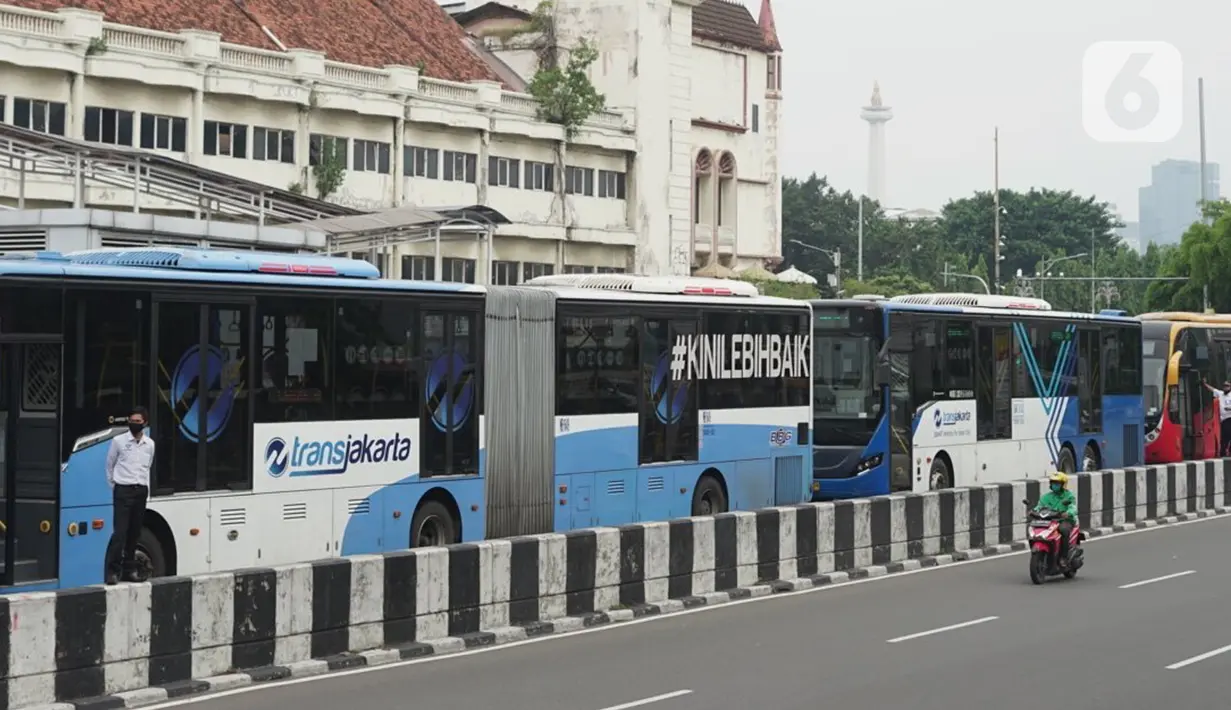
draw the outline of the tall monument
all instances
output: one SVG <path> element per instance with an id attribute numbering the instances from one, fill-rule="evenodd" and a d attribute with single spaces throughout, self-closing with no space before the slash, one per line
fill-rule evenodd
<path id="1" fill-rule="evenodd" d="M 885 124 L 893 118 L 892 108 L 884 105 L 878 82 L 874 82 L 873 91 L 869 105 L 862 107 L 861 118 L 869 124 L 869 137 L 867 169 L 868 183 L 866 195 L 871 199 L 884 202 L 886 186 L 886 169 Z"/>

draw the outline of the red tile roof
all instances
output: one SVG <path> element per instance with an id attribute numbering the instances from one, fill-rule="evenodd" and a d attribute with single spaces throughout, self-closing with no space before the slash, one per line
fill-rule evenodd
<path id="1" fill-rule="evenodd" d="M 738 0 L 706 0 L 693 9 L 693 36 L 699 38 L 759 51 L 769 51 L 762 30 L 744 5 Z"/>
<path id="2" fill-rule="evenodd" d="M 373 67 L 389 65 L 416 66 L 422 60 L 427 76 L 459 81 L 499 79 L 485 63 L 466 47 L 464 30 L 433 0 L 2 0 L 7 4 L 49 12 L 68 6 L 104 13 L 108 22 L 170 32 L 188 28 L 218 32 L 225 42 L 267 49 L 280 49 L 262 30 L 262 24 L 288 49 L 308 49 L 323 52 L 331 60 Z"/>

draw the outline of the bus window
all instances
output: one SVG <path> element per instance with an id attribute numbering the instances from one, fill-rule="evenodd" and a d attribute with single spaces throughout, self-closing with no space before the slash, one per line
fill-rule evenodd
<path id="1" fill-rule="evenodd" d="M 385 299 L 338 300 L 336 307 L 335 354 L 336 372 L 335 419 L 343 420 L 415 419 L 419 411 L 419 370 L 415 356 L 415 315 L 413 303 L 405 300 Z"/>
<path id="2" fill-rule="evenodd" d="M 945 391 L 949 399 L 970 399 L 974 397 L 974 351 L 975 347 L 973 325 L 967 322 L 946 321 L 944 326 L 945 330 L 945 379 L 940 389 Z"/>
<path id="3" fill-rule="evenodd" d="M 332 318 L 332 300 L 300 297 L 294 299 L 284 298 L 264 298 L 258 303 L 260 358 L 259 382 L 255 384 L 255 423 L 279 423 L 297 421 L 327 421 L 333 419 L 331 371 L 328 365 L 332 356 L 330 334 Z"/>
<path id="4" fill-rule="evenodd" d="M 582 315 L 567 315 L 567 305 L 562 304 L 557 333 L 557 398 L 556 415 L 563 416 L 636 413 L 639 388 L 638 353 L 638 319 L 632 316 Z"/>

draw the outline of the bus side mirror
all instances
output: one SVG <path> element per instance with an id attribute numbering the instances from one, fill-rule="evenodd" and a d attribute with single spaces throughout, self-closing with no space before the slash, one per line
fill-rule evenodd
<path id="1" fill-rule="evenodd" d="M 890 366 L 888 362 L 882 362 L 878 361 L 874 373 L 874 384 L 877 388 L 891 384 L 892 375 Z"/>
<path id="2" fill-rule="evenodd" d="M 892 374 L 888 353 L 889 349 L 889 343 L 887 340 L 882 346 L 877 354 L 875 364 L 873 385 L 877 388 L 891 384 Z"/>

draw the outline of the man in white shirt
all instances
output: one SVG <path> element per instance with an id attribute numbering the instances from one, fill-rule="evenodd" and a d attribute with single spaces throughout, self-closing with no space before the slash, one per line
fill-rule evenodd
<path id="1" fill-rule="evenodd" d="M 121 578 L 133 582 L 143 581 L 138 573 L 135 556 L 149 493 L 150 478 L 155 449 L 154 442 L 143 433 L 149 419 L 144 407 L 135 407 L 128 417 L 128 432 L 112 438 L 106 459 L 106 479 L 113 492 L 113 542 L 119 545 L 118 553 L 110 562 L 105 583 L 115 585 Z"/>
<path id="2" fill-rule="evenodd" d="M 1220 456 L 1227 456 L 1231 446 L 1231 382 L 1224 382 L 1221 391 L 1203 381 L 1203 385 L 1214 394 L 1219 403 L 1220 419 Z"/>

